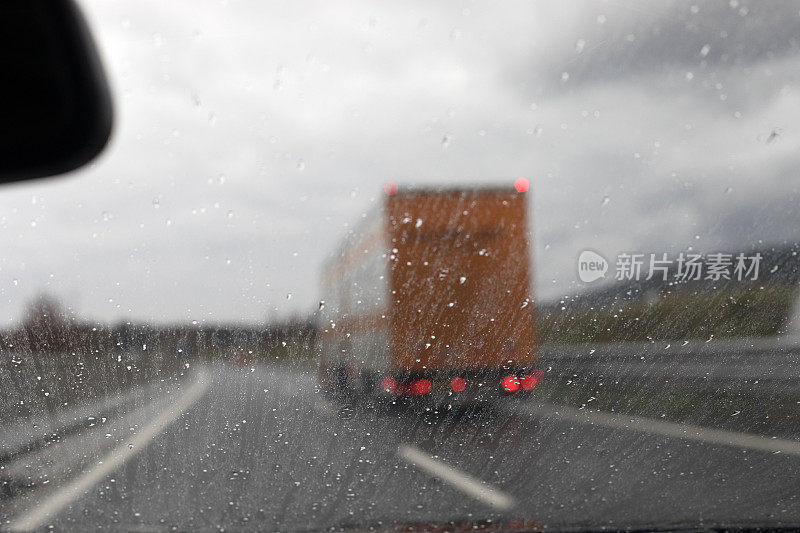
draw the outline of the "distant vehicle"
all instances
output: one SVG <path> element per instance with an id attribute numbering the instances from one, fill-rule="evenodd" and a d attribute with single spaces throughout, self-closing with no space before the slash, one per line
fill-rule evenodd
<path id="1" fill-rule="evenodd" d="M 469 402 L 530 393 L 543 378 L 543 373 L 536 369 L 535 327 L 526 195 L 512 189 L 484 188 L 432 190 L 387 188 L 386 200 L 351 233 L 324 270 L 322 280 L 324 298 L 318 340 L 320 388 L 333 393 L 362 393 L 387 397 L 426 397 L 438 402 Z"/>

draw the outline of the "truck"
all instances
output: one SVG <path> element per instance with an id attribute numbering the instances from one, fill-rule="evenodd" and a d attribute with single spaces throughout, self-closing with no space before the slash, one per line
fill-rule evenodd
<path id="1" fill-rule="evenodd" d="M 389 399 L 424 397 L 438 403 L 470 403 L 531 394 L 545 374 L 537 368 L 536 338 L 527 201 L 527 194 L 500 187 L 442 188 L 396 188 L 390 188 L 373 211 L 364 215 L 324 266 L 321 276 L 322 295 L 317 336 L 320 387 L 331 394 L 364 395 Z"/>

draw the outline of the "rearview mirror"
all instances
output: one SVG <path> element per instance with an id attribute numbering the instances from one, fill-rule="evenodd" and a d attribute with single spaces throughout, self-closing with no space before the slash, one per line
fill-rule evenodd
<path id="1" fill-rule="evenodd" d="M 3 81 L 0 85 L 0 183 L 60 174 L 80 167 L 99 153 L 105 145 L 111 132 L 112 108 L 108 88 L 95 47 L 81 13 L 72 0 L 3 0 L 0 4 L 0 71 Z"/>

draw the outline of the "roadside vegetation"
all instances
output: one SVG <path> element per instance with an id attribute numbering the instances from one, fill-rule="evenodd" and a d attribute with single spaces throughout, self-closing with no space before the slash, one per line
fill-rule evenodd
<path id="1" fill-rule="evenodd" d="M 678 289 L 668 292 L 656 292 L 633 299 L 620 299 L 614 302 L 600 304 L 564 302 L 542 308 L 537 317 L 540 342 L 556 344 L 599 343 L 634 341 L 711 339 L 716 338 L 769 337 L 784 333 L 798 295 L 795 285 L 773 285 L 769 286 L 724 287 L 717 290 L 701 291 L 685 289 Z"/>

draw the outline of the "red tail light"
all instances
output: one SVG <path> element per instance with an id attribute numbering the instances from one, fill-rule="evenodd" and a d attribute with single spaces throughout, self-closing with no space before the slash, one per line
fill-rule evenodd
<path id="1" fill-rule="evenodd" d="M 514 376 L 507 376 L 502 380 L 501 384 L 503 389 L 508 392 L 513 392 L 517 391 L 520 387 L 520 381 Z"/>
<path id="2" fill-rule="evenodd" d="M 394 391 L 396 389 L 397 383 L 394 378 L 390 376 L 387 376 L 382 379 L 381 384 L 382 387 L 385 391 L 390 392 Z"/>
<path id="3" fill-rule="evenodd" d="M 421 395 L 429 393 L 431 390 L 431 382 L 426 379 L 421 379 L 414 382 L 411 386 L 411 395 Z"/>
<path id="4" fill-rule="evenodd" d="M 523 390 L 528 391 L 533 390 L 536 386 L 538 382 L 535 376 L 531 374 L 532 375 L 527 375 L 523 377 L 520 381 L 521 386 Z"/>
<path id="5" fill-rule="evenodd" d="M 466 387 L 466 380 L 460 377 L 455 377 L 451 382 L 451 387 L 453 391 L 458 392 L 464 391 Z"/>
<path id="6" fill-rule="evenodd" d="M 544 372 L 540 369 L 536 369 L 529 374 L 525 376 L 520 380 L 522 388 L 527 391 L 532 390 L 540 383 L 543 381 L 544 376 Z"/>

